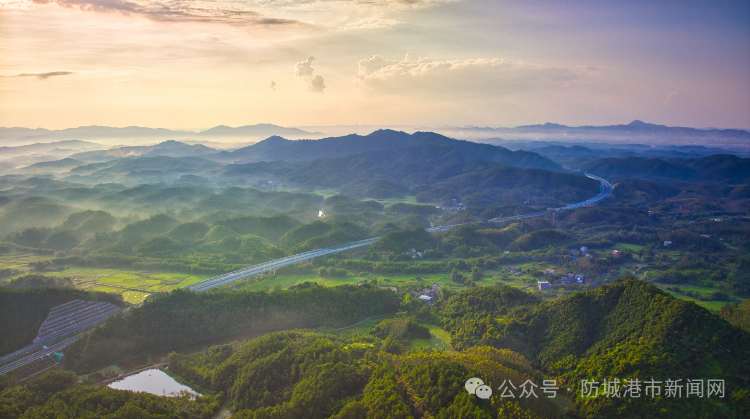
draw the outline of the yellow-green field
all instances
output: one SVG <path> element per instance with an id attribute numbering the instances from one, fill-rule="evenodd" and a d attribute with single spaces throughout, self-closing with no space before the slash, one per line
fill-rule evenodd
<path id="1" fill-rule="evenodd" d="M 435 325 L 428 325 L 431 335 L 430 339 L 421 339 L 415 338 L 410 341 L 412 348 L 417 349 L 427 349 L 429 348 L 442 351 L 451 351 L 453 349 L 450 343 L 450 335 L 447 331 L 440 327 Z"/>
<path id="2" fill-rule="evenodd" d="M 401 287 L 407 284 L 418 284 L 424 287 L 428 287 L 436 283 L 451 289 L 457 290 L 464 289 L 463 285 L 450 282 L 448 273 L 414 274 L 370 274 L 363 276 L 352 276 L 341 278 L 323 278 L 315 273 L 307 274 L 284 274 L 281 268 L 274 277 L 265 275 L 262 280 L 257 276 L 237 282 L 233 285 L 224 285 L 228 288 L 251 290 L 262 290 L 266 287 L 272 289 L 278 285 L 285 289 L 293 285 L 300 284 L 307 281 L 329 286 L 334 286 L 348 284 L 355 284 L 376 279 L 379 286 L 388 287 Z M 478 282 L 476 286 L 496 286 L 500 284 L 521 288 L 530 287 L 529 283 L 523 281 L 528 274 L 520 279 L 516 278 L 500 281 L 495 278 L 497 271 L 487 271 L 482 280 Z M 414 279 L 419 276 L 421 279 L 420 283 Z M 469 274 L 464 272 L 465 277 Z"/>
<path id="3" fill-rule="evenodd" d="M 418 338 L 410 339 L 410 345 L 415 349 L 429 349 L 450 351 L 453 350 L 450 341 L 450 334 L 442 328 L 436 325 L 427 325 L 431 335 L 430 339 L 424 339 Z M 348 335 L 369 334 L 373 327 L 382 321 L 393 317 L 391 314 L 384 316 L 375 316 L 361 323 L 354 327 L 336 332 L 342 335 Z"/>
<path id="4" fill-rule="evenodd" d="M 616 243 L 613 247 L 613 249 L 619 250 L 628 249 L 636 252 L 641 250 L 644 246 L 637 245 L 633 244 L 620 243 Z"/>
<path id="5" fill-rule="evenodd" d="M 733 298 L 727 301 L 701 301 L 689 296 L 680 294 L 666 289 L 666 286 L 674 286 L 679 288 L 684 291 L 690 291 L 702 293 L 707 293 L 712 291 L 716 291 L 716 289 L 711 287 L 706 287 L 688 284 L 665 284 L 653 283 L 658 287 L 676 298 L 692 301 L 701 306 L 711 310 L 720 310 L 725 304 L 738 302 L 742 300 Z"/>
<path id="6" fill-rule="evenodd" d="M 200 274 L 196 275 L 185 273 L 131 270 L 127 269 L 115 269 L 76 267 L 65 269 L 60 271 L 42 272 L 35 272 L 27 265 L 31 262 L 48 258 L 33 255 L 15 254 L 0 255 L 0 268 L 12 268 L 21 271 L 21 275 L 32 273 L 36 273 L 51 277 L 67 277 L 71 279 L 76 287 L 82 289 L 115 293 L 120 293 L 127 302 L 135 304 L 143 301 L 147 295 L 157 292 L 167 292 L 173 289 L 184 287 L 214 276 L 209 274 Z M 1 280 L 8 281 L 16 277 L 16 276 Z"/>
<path id="7" fill-rule="evenodd" d="M 35 272 L 27 264 L 48 257 L 24 254 L 0 254 L 0 268 L 11 268 L 20 271 L 21 275 L 29 273 L 38 273 L 46 276 L 71 278 L 76 288 L 122 294 L 125 301 L 135 304 L 142 302 L 148 295 L 160 292 L 168 292 L 176 288 L 182 288 L 215 276 L 211 274 L 192 274 L 175 272 L 141 271 L 125 269 L 114 269 L 75 267 L 53 272 Z M 224 287 L 229 288 L 255 290 L 272 289 L 279 285 L 283 289 L 308 281 L 330 286 L 359 283 L 376 279 L 380 286 L 401 288 L 408 284 L 428 287 L 435 283 L 452 290 L 462 290 L 465 286 L 449 281 L 450 273 L 416 274 L 370 274 L 340 278 L 323 278 L 315 273 L 305 274 L 285 274 L 282 267 L 276 276 L 265 275 L 262 280 L 257 276 Z M 482 280 L 475 285 L 482 287 L 506 285 L 527 291 L 536 289 L 536 281 L 544 278 L 536 278 L 525 271 L 543 270 L 548 268 L 555 269 L 555 276 L 562 272 L 556 265 L 548 263 L 528 263 L 503 266 L 497 269 L 486 271 Z M 726 301 L 700 301 L 691 297 L 667 291 L 677 298 L 693 301 L 706 308 L 717 310 L 727 303 Z M 678 285 L 681 289 L 700 292 L 714 291 L 709 287 L 702 287 L 691 285 Z M 543 294 L 544 299 L 552 299 L 568 296 L 568 292 L 548 293 Z M 518 266 L 522 275 L 514 276 L 508 272 L 506 268 Z M 667 256 L 677 261 L 680 257 L 679 252 L 666 251 Z M 16 276 L 0 280 L 2 282 L 11 280 Z M 470 272 L 462 272 L 467 278 Z M 416 281 L 416 277 L 421 277 L 421 281 Z M 664 289 L 665 285 L 656 284 Z M 735 299 L 729 302 L 739 301 Z"/>

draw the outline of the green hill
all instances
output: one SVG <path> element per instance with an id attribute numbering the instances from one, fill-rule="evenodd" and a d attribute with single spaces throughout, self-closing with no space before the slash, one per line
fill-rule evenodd
<path id="1" fill-rule="evenodd" d="M 238 237 L 240 234 L 224 226 L 220 225 L 213 225 L 208 231 L 203 238 L 206 242 L 217 241 L 223 239 L 227 237 Z"/>
<path id="2" fill-rule="evenodd" d="M 208 389 L 227 394 L 238 418 L 294 418 L 301 417 L 313 419 L 376 418 L 434 418 L 438 419 L 515 417 L 522 418 L 562 418 L 560 410 L 551 400 L 543 396 L 539 398 L 497 399 L 489 402 L 467 393 L 463 384 L 471 377 L 482 377 L 495 389 L 507 380 L 521 384 L 527 380 L 540 381 L 542 377 L 518 354 L 486 347 L 472 348 L 463 352 L 442 353 L 430 352 L 399 355 L 388 353 L 389 338 L 384 341 L 367 336 L 341 337 L 294 331 L 270 334 L 239 345 L 222 345 L 192 356 L 170 355 L 170 366 L 177 374 Z"/>
<path id="3" fill-rule="evenodd" d="M 737 303 L 724 305 L 719 313 L 721 317 L 732 324 L 741 328 L 747 332 L 750 332 L 750 299 Z"/>
<path id="4" fill-rule="evenodd" d="M 23 230 L 27 228 L 40 227 L 51 227 L 60 223 L 68 216 L 77 210 L 73 207 L 66 205 L 59 201 L 44 197 L 37 197 L 35 196 L 13 201 L 6 205 L 0 207 L 0 234 Z"/>
<path id="5" fill-rule="evenodd" d="M 66 352 L 67 365 L 77 371 L 89 372 L 114 362 L 144 353 L 167 350 L 241 332 L 293 328 L 313 328 L 325 324 L 338 327 L 354 323 L 368 316 L 395 312 L 398 308 L 398 296 L 394 293 L 367 286 L 322 287 L 315 284 L 306 283 L 281 293 L 216 291 L 208 293 L 193 293 L 188 291 L 176 290 L 149 300 L 140 308 L 118 317 L 91 332 L 88 339 L 76 341 Z"/>
<path id="6" fill-rule="evenodd" d="M 693 302 L 673 298 L 652 285 L 633 278 L 623 278 L 611 284 L 566 298 L 537 304 L 526 304 L 522 299 L 520 308 L 487 311 L 491 316 L 463 315 L 466 305 L 488 304 L 494 296 L 487 291 L 476 291 L 472 300 L 462 293 L 450 300 L 446 312 L 455 347 L 462 348 L 479 345 L 514 348 L 524 354 L 543 370 L 570 386 L 578 386 L 577 403 L 584 417 L 734 417 L 729 412 L 740 412 L 749 400 L 745 390 L 750 384 L 750 334 L 743 332 Z M 672 398 L 584 398 L 580 392 L 580 380 L 600 381 L 615 379 L 647 379 L 723 379 L 726 383 L 726 399 L 693 398 L 689 400 Z"/>
<path id="7" fill-rule="evenodd" d="M 302 223 L 287 215 L 281 214 L 271 217 L 255 217 L 251 216 L 216 222 L 216 225 L 224 226 L 242 235 L 250 234 L 263 237 L 272 240 L 277 240 L 288 231 L 300 225 Z"/>
<path id="8" fill-rule="evenodd" d="M 452 139 L 432 132 L 418 132 L 411 134 L 386 129 L 377 131 L 365 136 L 353 134 L 341 137 L 331 137 L 318 140 L 291 141 L 278 137 L 271 137 L 250 146 L 233 151 L 216 153 L 212 158 L 225 161 L 269 161 L 280 160 L 290 162 L 339 157 L 371 151 L 388 150 L 431 145 L 448 146 L 479 157 L 520 167 L 535 167 L 556 170 L 561 169 L 558 164 L 536 153 L 520 150 L 515 152 L 499 146 Z"/>

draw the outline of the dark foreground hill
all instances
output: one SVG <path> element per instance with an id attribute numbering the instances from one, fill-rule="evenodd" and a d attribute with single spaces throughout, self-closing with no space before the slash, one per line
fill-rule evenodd
<path id="1" fill-rule="evenodd" d="M 113 318 L 90 334 L 88 339 L 77 341 L 67 349 L 68 367 L 82 373 L 92 371 L 117 361 L 147 353 L 169 350 L 219 337 L 250 331 L 262 331 L 299 328 L 315 328 L 324 324 L 339 327 L 354 323 L 366 317 L 377 314 L 392 313 L 398 309 L 398 296 L 394 293 L 369 286 L 345 286 L 329 288 L 310 283 L 306 283 L 281 292 L 236 292 L 218 291 L 197 294 L 188 291 L 176 290 L 147 301 L 141 308 Z"/>
<path id="2" fill-rule="evenodd" d="M 623 158 L 604 158 L 583 161 L 574 166 L 582 170 L 594 173 L 611 181 L 615 181 L 628 178 L 633 179 L 647 179 L 659 181 L 674 181 L 705 182 L 729 184 L 750 184 L 750 158 L 742 158 L 732 155 L 716 154 L 700 158 L 679 158 L 657 159 L 631 157 Z"/>
<path id="3" fill-rule="evenodd" d="M 459 141 L 451 140 L 453 145 L 428 144 L 416 146 L 367 151 L 334 158 L 322 158 L 294 163 L 278 162 L 259 162 L 228 165 L 222 176 L 226 183 L 236 179 L 259 178 L 283 182 L 307 188 L 340 188 L 342 193 L 350 196 L 381 199 L 409 194 L 415 194 L 420 202 L 441 202 L 455 198 L 459 199 L 475 194 L 486 202 L 499 202 L 504 200 L 523 201 L 536 196 L 572 202 L 579 198 L 586 199 L 598 192 L 598 183 L 582 176 L 532 168 L 519 168 L 524 162 L 505 163 L 493 161 L 490 155 L 480 155 L 454 146 Z M 470 198 L 463 201 L 468 205 L 479 204 Z"/>
<path id="4" fill-rule="evenodd" d="M 66 288 L 56 288 L 44 287 L 25 289 L 11 289 L 7 287 L 0 287 L 0 340 L 0 355 L 4 355 L 31 344 L 43 322 L 47 317 L 51 308 L 74 300 L 79 298 L 90 301 L 103 301 L 113 303 L 120 306 L 124 305 L 121 295 L 101 292 L 91 292 Z"/>
<path id="5" fill-rule="evenodd" d="M 375 150 L 385 150 L 430 145 L 447 145 L 472 154 L 474 158 L 494 161 L 525 168 L 530 167 L 561 171 L 560 165 L 536 153 L 523 151 L 512 151 L 503 147 L 452 139 L 439 134 L 428 132 L 417 132 L 411 135 L 403 132 L 390 130 L 379 130 L 365 136 L 354 134 L 342 137 L 331 137 L 318 140 L 304 140 L 292 141 L 279 137 L 272 137 L 250 146 L 233 151 L 217 153 L 213 158 L 226 162 L 284 161 L 293 162 L 345 156 Z"/>

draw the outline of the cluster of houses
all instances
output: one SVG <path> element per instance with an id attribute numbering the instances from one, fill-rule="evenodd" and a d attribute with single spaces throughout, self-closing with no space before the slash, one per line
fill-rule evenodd
<path id="1" fill-rule="evenodd" d="M 403 254 L 410 255 L 411 257 L 416 259 L 417 258 L 422 259 L 424 256 L 423 252 L 419 252 L 414 248 L 410 248 L 405 252 L 400 253 Z M 432 249 L 427 249 L 430 250 Z"/>
<path id="2" fill-rule="evenodd" d="M 591 258 L 592 256 L 588 251 L 588 247 L 586 246 L 582 246 L 581 245 L 580 250 L 576 249 L 571 249 L 570 251 L 571 253 L 574 257 L 574 259 L 578 259 L 574 256 L 581 255 L 584 257 Z"/>
<path id="3" fill-rule="evenodd" d="M 439 207 L 437 207 L 442 209 L 442 211 L 457 211 L 464 210 L 467 208 L 465 204 L 460 202 L 456 202 L 456 199 L 453 199 L 453 205 Z"/>
<path id="4" fill-rule="evenodd" d="M 420 291 L 411 291 L 410 294 L 413 298 L 416 298 L 432 306 L 439 297 L 441 285 L 439 284 L 434 284 L 430 287 L 426 287 Z"/>
<path id="5" fill-rule="evenodd" d="M 561 285 L 583 284 L 587 284 L 598 285 L 597 281 L 593 279 L 587 278 L 582 274 L 575 274 L 569 271 L 569 273 L 562 275 L 557 283 Z M 552 289 L 552 283 L 546 280 L 539 280 L 538 283 L 538 290 L 548 290 Z M 554 274 L 554 270 L 548 268 L 545 273 L 548 275 Z"/>
<path id="6" fill-rule="evenodd" d="M 511 275 L 515 276 L 519 276 L 522 275 L 521 268 L 519 267 L 509 267 L 507 269 Z"/>

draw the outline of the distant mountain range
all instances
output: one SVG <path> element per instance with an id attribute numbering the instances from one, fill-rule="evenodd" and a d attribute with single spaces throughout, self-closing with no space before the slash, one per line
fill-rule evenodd
<path id="1" fill-rule="evenodd" d="M 628 143 L 691 145 L 700 144 L 710 146 L 739 146 L 750 147 L 750 131 L 739 129 L 703 129 L 684 127 L 670 127 L 636 120 L 628 124 L 604 126 L 569 126 L 552 123 L 519 126 L 511 128 L 499 128 L 468 126 L 462 127 L 449 126 L 437 127 L 426 127 L 421 129 L 440 133 L 453 138 L 472 139 L 481 139 L 485 142 L 497 143 L 516 140 L 533 140 L 573 142 L 577 140 L 619 144 Z M 218 140 L 224 138 L 243 138 L 254 141 L 276 135 L 289 139 L 309 139 L 322 138 L 326 134 L 295 128 L 262 123 L 237 127 L 217 126 L 201 132 L 139 127 L 133 126 L 121 128 L 102 126 L 86 126 L 56 130 L 21 128 L 0 128 L 0 145 L 16 145 L 59 140 L 67 140 L 164 139 Z M 332 132 L 341 132 L 340 127 L 330 127 Z M 353 127 L 347 132 L 356 132 Z"/>
<path id="2" fill-rule="evenodd" d="M 685 127 L 672 127 L 648 123 L 639 120 L 635 120 L 626 125 L 596 126 L 585 126 L 571 127 L 563 125 L 551 123 L 547 123 L 540 125 L 536 125 L 520 126 L 513 129 L 517 131 L 534 132 L 577 133 L 602 133 L 606 134 L 610 133 L 629 134 L 647 134 L 689 136 L 700 137 L 715 137 L 732 138 L 750 140 L 750 132 L 745 130 L 733 129 L 700 129 Z"/>
<path id="3" fill-rule="evenodd" d="M 750 148 L 744 153 L 720 148 L 699 146 L 681 146 L 647 147 L 640 145 L 619 145 L 615 147 L 611 144 L 601 145 L 601 148 L 584 146 L 577 144 L 571 146 L 555 145 L 538 146 L 526 140 L 522 147 L 509 147 L 510 149 L 523 148 L 524 150 L 536 152 L 557 162 L 563 164 L 578 158 L 631 157 L 664 158 L 680 157 L 685 158 L 698 158 L 718 154 L 737 154 L 741 156 L 750 156 Z M 538 142 L 536 143 L 549 144 L 546 142 Z"/>
<path id="4" fill-rule="evenodd" d="M 41 128 L 33 129 L 16 127 L 12 128 L 0 128 L 0 143 L 11 145 L 32 141 L 37 142 L 45 141 L 81 139 L 92 140 L 148 138 L 184 138 L 249 137 L 255 139 L 278 135 L 294 138 L 318 138 L 324 135 L 318 132 L 310 132 L 295 128 L 284 127 L 271 124 L 258 124 L 238 127 L 218 126 L 205 131 L 199 132 L 171 130 L 162 128 L 148 128 L 135 126 L 120 128 L 101 126 L 86 126 L 56 130 L 49 130 Z"/>
<path id="5" fill-rule="evenodd" d="M 12 147 L 4 147 L 0 146 L 0 159 L 4 159 L 22 155 L 26 155 L 38 153 L 45 153 L 53 155 L 69 154 L 76 151 L 91 150 L 103 147 L 99 144 L 78 140 L 66 140 L 49 143 L 36 143 L 27 145 Z"/>
<path id="6" fill-rule="evenodd" d="M 237 163 L 281 160 L 289 162 L 309 161 L 315 159 L 340 157 L 369 151 L 394 149 L 430 145 L 447 145 L 469 153 L 480 159 L 485 159 L 524 168 L 540 168 L 552 170 L 562 170 L 559 164 L 537 153 L 520 150 L 512 151 L 500 146 L 453 139 L 442 135 L 430 132 L 417 132 L 413 134 L 391 130 L 379 130 L 365 136 L 353 134 L 341 137 L 332 137 L 308 141 L 304 140 L 292 141 L 276 136 L 268 138 L 250 146 L 231 151 L 223 151 L 209 157 L 216 160 Z"/>
<path id="7" fill-rule="evenodd" d="M 90 151 L 73 154 L 71 158 L 84 161 L 104 161 L 122 157 L 135 156 L 163 156 L 174 157 L 203 156 L 216 153 L 218 150 L 198 144 L 191 145 L 173 140 L 169 140 L 152 146 L 138 146 L 120 147 L 103 150 Z"/>
<path id="8" fill-rule="evenodd" d="M 638 143 L 654 146 L 675 145 L 703 145 L 709 147 L 723 147 L 747 152 L 750 148 L 750 131 L 741 129 L 701 129 L 685 127 L 675 127 L 646 123 L 638 119 L 626 125 L 594 126 L 579 126 L 575 127 L 552 123 L 522 126 L 511 128 L 470 127 L 441 127 L 433 130 L 451 137 L 477 140 L 511 147 L 506 142 L 522 140 L 530 141 L 575 142 L 589 142 L 631 145 Z"/>

